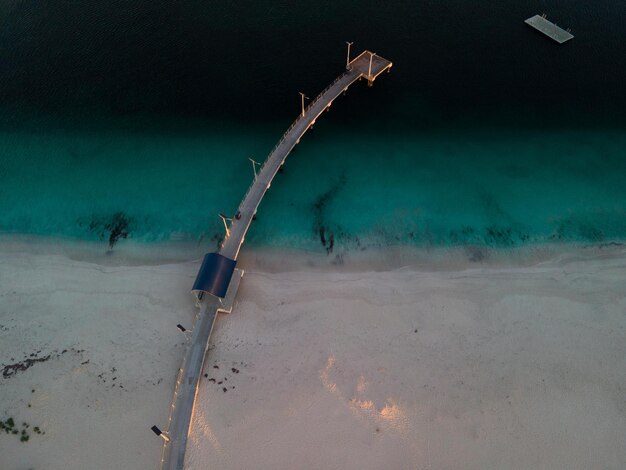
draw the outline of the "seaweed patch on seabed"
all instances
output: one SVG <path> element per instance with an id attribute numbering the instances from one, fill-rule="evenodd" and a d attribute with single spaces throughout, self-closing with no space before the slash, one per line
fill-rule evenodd
<path id="1" fill-rule="evenodd" d="M 598 228 L 589 223 L 582 221 L 576 221 L 568 218 L 561 221 L 558 226 L 555 233 L 550 236 L 550 239 L 557 240 L 567 240 L 580 238 L 592 242 L 602 242 L 605 238 L 604 233 Z"/>
<path id="2" fill-rule="evenodd" d="M 97 234 L 101 241 L 108 237 L 109 250 L 112 250 L 114 245 L 118 242 L 120 238 L 126 239 L 130 235 L 133 219 L 129 217 L 123 212 L 117 212 L 110 216 L 94 218 L 89 222 L 88 227 L 90 231 Z M 82 226 L 83 222 L 79 221 L 79 225 Z"/>
<path id="3" fill-rule="evenodd" d="M 470 226 L 463 226 L 457 230 L 451 230 L 449 234 L 449 239 L 450 243 L 455 244 L 461 244 L 476 243 L 480 241 L 478 237 L 474 228 Z M 413 238 L 413 232 L 409 233 L 410 238 Z"/>
<path id="4" fill-rule="evenodd" d="M 320 241 L 326 250 L 328 254 L 332 253 L 335 242 L 335 236 L 327 221 L 325 212 L 329 205 L 337 195 L 338 193 L 346 183 L 346 178 L 344 173 L 342 173 L 337 181 L 332 185 L 330 189 L 318 196 L 313 206 L 314 214 L 314 233 L 319 235 Z"/>
<path id="5" fill-rule="evenodd" d="M 489 246 L 494 246 L 507 247 L 514 246 L 519 242 L 526 242 L 531 238 L 527 233 L 508 227 L 503 227 L 495 225 L 492 225 L 486 228 L 484 239 L 485 244 Z"/>

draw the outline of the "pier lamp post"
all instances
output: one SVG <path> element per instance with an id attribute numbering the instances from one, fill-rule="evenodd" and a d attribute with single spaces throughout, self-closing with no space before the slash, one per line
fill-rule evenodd
<path id="1" fill-rule="evenodd" d="M 376 54 L 371 52 L 370 53 L 370 57 L 368 73 L 368 80 L 371 80 L 371 72 L 373 56 Z"/>
<path id="2" fill-rule="evenodd" d="M 166 443 L 169 442 L 170 442 L 170 438 L 156 426 L 152 426 L 151 429 L 155 434 L 163 439 Z"/>
<path id="3" fill-rule="evenodd" d="M 346 41 L 347 47 L 347 52 L 346 69 L 350 70 L 349 69 L 350 57 L 350 49 L 353 42 Z"/>
<path id="4" fill-rule="evenodd" d="M 259 165 L 259 166 L 262 165 L 258 162 L 257 162 L 250 157 L 249 156 L 249 160 L 253 163 L 252 164 L 254 175 L 255 181 L 257 177 L 257 175 L 256 166 Z"/>
<path id="5" fill-rule="evenodd" d="M 304 117 L 305 113 L 305 99 L 309 99 L 303 92 L 299 92 L 299 93 L 301 96 L 301 107 L 302 111 L 301 112 L 301 116 Z"/>
<path id="6" fill-rule="evenodd" d="M 229 218 L 225 216 L 226 215 L 220 213 L 219 215 L 220 217 L 223 221 L 225 227 L 226 235 L 228 238 L 230 235 L 230 231 L 228 226 L 227 221 L 231 221 L 232 223 L 232 218 Z"/>
<path id="7" fill-rule="evenodd" d="M 184 334 L 188 341 L 189 340 L 191 339 L 191 334 L 192 332 L 188 330 L 183 326 L 180 324 L 176 324 L 177 328 Z"/>

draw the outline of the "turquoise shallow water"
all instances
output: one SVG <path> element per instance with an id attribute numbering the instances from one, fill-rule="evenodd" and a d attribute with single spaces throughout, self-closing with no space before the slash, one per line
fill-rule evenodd
<path id="1" fill-rule="evenodd" d="M 464 2 L 459 0 L 364 2 L 319 0 L 295 2 L 217 2 L 125 1 L 43 2 L 8 2 L 0 14 L 0 232 L 40 234 L 123 243 L 126 235 L 137 241 L 191 240 L 215 247 L 224 230 L 217 213 L 233 214 L 253 175 L 248 156 L 262 160 L 299 111 L 301 90 L 312 97 L 344 69 L 345 40 L 354 41 L 353 54 L 368 48 L 395 62 L 391 74 L 380 77 L 373 88 L 355 86 L 333 106 L 292 155 L 263 202 L 246 243 L 255 245 L 330 250 L 399 244 L 445 246 L 470 244 L 505 247 L 554 242 L 602 242 L 626 239 L 626 163 L 624 2 L 541 1 L 537 0 Z M 560 46 L 525 25 L 523 19 L 541 12 L 574 32 L 576 39 Z"/>
<path id="2" fill-rule="evenodd" d="M 626 239 L 626 133 L 615 130 L 520 130 L 478 128 L 394 131 L 378 124 L 380 117 L 364 117 L 362 127 L 345 126 L 333 119 L 319 123 L 294 151 L 263 201 L 246 243 L 254 245 L 328 250 L 332 237 L 335 249 L 402 244 L 447 246 L 469 244 L 506 247 L 549 242 L 598 242 Z M 223 231 L 218 213 L 233 214 L 251 179 L 252 171 L 248 156 L 262 160 L 288 123 L 273 123 L 249 129 L 233 125 L 171 120 L 157 128 L 112 126 L 94 129 L 78 126 L 32 126 L 28 129 L 6 129 L 0 133 L 0 231 L 107 240 L 119 221 L 131 238 L 141 241 L 196 240 L 214 247 Z"/>

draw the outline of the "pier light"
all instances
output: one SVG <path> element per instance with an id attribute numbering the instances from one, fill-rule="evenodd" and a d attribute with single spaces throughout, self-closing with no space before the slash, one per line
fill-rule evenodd
<path id="1" fill-rule="evenodd" d="M 230 235 L 230 230 L 228 226 L 227 221 L 228 221 L 232 222 L 232 218 L 227 217 L 223 214 L 220 213 L 219 215 L 220 217 L 223 221 L 226 233 L 226 237 L 229 237 Z"/>
<path id="2" fill-rule="evenodd" d="M 299 93 L 301 96 L 301 116 L 304 117 L 305 113 L 305 99 L 310 99 L 310 98 L 306 96 L 303 92 L 299 92 Z"/>
<path id="3" fill-rule="evenodd" d="M 162 438 L 166 442 L 170 442 L 170 438 L 164 433 L 156 426 L 152 426 L 151 429 L 156 435 Z"/>
<path id="4" fill-rule="evenodd" d="M 370 53 L 370 57 L 368 73 L 368 79 L 371 79 L 371 72 L 373 57 L 376 54 L 371 52 Z"/>
<path id="5" fill-rule="evenodd" d="M 350 49 L 353 42 L 346 41 L 347 47 L 347 54 L 346 65 L 346 69 L 348 69 L 349 71 L 350 65 L 349 67 L 350 61 Z"/>
<path id="6" fill-rule="evenodd" d="M 176 324 L 177 328 L 183 333 L 188 340 L 192 339 L 191 338 L 192 331 L 188 330 L 183 326 L 180 324 Z"/>
<path id="7" fill-rule="evenodd" d="M 249 159 L 252 163 L 253 170 L 255 181 L 257 177 L 257 171 L 256 169 L 258 164 L 259 168 L 261 165 L 260 163 L 255 161 L 253 158 L 249 157 Z"/>

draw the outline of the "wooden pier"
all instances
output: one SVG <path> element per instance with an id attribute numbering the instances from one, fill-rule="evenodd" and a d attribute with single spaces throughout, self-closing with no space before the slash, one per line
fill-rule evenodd
<path id="1" fill-rule="evenodd" d="M 315 123 L 322 113 L 330 107 L 335 99 L 348 89 L 352 84 L 361 79 L 366 79 L 371 87 L 376 78 L 385 71 L 389 71 L 392 66 L 391 62 L 369 51 L 365 51 L 350 61 L 348 48 L 348 58 L 345 72 L 338 77 L 308 105 L 286 131 L 271 152 L 259 170 L 255 172 L 255 178 L 242 200 L 237 211 L 226 230 L 226 235 L 218 254 L 228 259 L 236 261 L 247 232 L 263 197 L 289 154 L 302 137 Z M 186 446 L 197 390 L 205 359 L 213 326 L 219 312 L 230 312 L 243 271 L 235 269 L 233 278 L 229 279 L 228 292 L 221 298 L 202 291 L 198 297 L 199 312 L 197 314 L 186 354 L 177 377 L 167 430 L 163 435 L 164 441 L 161 462 L 161 470 L 183 470 Z"/>

